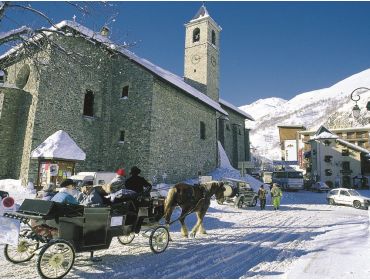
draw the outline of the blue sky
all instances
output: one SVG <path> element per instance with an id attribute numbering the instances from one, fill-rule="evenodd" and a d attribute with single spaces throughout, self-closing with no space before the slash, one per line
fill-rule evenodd
<path id="1" fill-rule="evenodd" d="M 278 97 L 289 99 L 300 93 L 330 86 L 340 80 L 370 67 L 370 2 L 218 2 L 204 2 L 212 18 L 222 27 L 220 62 L 220 97 L 238 106 L 248 104 L 261 98 Z M 76 20 L 95 30 L 99 30 L 102 25 L 108 21 L 112 32 L 111 38 L 116 41 L 138 42 L 131 50 L 154 63 L 179 75 L 183 76 L 184 50 L 184 26 L 196 13 L 203 2 L 118 2 L 109 2 L 105 5 L 83 3 L 89 6 L 91 13 L 89 17 L 82 17 L 73 6 L 62 2 L 29 2 L 32 6 L 45 12 L 56 22 L 76 16 Z M 13 10 L 1 23 L 0 31 L 6 31 L 14 25 L 28 23 L 36 24 L 36 19 L 26 12 Z M 40 21 L 44 26 L 48 26 L 47 22 Z M 109 19 L 113 15 L 115 20 Z"/>

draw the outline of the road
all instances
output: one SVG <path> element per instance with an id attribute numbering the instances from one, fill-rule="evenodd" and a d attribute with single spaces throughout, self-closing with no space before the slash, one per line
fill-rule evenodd
<path id="1" fill-rule="evenodd" d="M 164 253 L 156 255 L 151 252 L 146 238 L 138 235 L 131 245 L 122 246 L 115 239 L 108 250 L 99 251 L 95 254 L 103 258 L 102 262 L 91 263 L 86 253 L 78 254 L 74 265 L 67 277 L 72 278 L 251 278 L 351 278 L 355 276 L 370 277 L 369 269 L 362 267 L 363 271 L 359 275 L 352 269 L 339 264 L 336 272 L 329 269 L 333 259 L 343 258 L 344 254 L 348 260 L 358 263 L 358 256 L 354 254 L 357 245 L 368 240 L 369 217 L 367 210 L 357 210 L 350 207 L 326 205 L 325 194 L 299 192 L 284 194 L 282 208 L 275 212 L 269 204 L 263 212 L 259 208 L 237 209 L 229 205 L 219 205 L 213 201 L 205 219 L 205 228 L 209 234 L 186 240 L 180 236 L 180 227 L 176 223 L 171 229 L 173 241 Z M 0 278 L 39 278 L 36 269 L 36 257 L 27 263 L 19 265 L 8 263 L 0 253 Z M 195 222 L 195 216 L 191 215 L 187 221 L 190 228 Z M 344 245 L 338 247 L 337 242 Z"/>

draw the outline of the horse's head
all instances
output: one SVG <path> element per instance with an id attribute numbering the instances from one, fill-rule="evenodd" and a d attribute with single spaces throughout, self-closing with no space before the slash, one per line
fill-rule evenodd
<path id="1" fill-rule="evenodd" d="M 214 192 L 217 202 L 221 204 L 223 203 L 225 199 L 224 194 L 225 190 L 226 190 L 224 186 L 224 182 L 220 181 L 214 183 Z"/>

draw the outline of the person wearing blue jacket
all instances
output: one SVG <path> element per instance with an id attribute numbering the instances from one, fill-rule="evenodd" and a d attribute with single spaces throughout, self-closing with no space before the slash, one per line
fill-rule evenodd
<path id="1" fill-rule="evenodd" d="M 73 180 L 71 179 L 65 179 L 60 185 L 61 189 L 59 191 L 51 200 L 52 201 L 61 203 L 72 204 L 79 204 L 76 198 L 72 195 L 75 188 L 75 184 Z"/>

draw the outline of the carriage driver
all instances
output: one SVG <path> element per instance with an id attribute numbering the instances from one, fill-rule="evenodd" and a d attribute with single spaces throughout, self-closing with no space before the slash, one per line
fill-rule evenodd
<path id="1" fill-rule="evenodd" d="M 137 166 L 133 166 L 131 169 L 130 173 L 131 177 L 129 177 L 126 181 L 126 188 L 130 190 L 132 190 L 139 194 L 143 193 L 144 191 L 144 187 L 148 187 L 149 185 L 151 188 L 151 184 L 145 180 L 146 179 L 138 175 L 142 172 L 141 171 Z"/>

